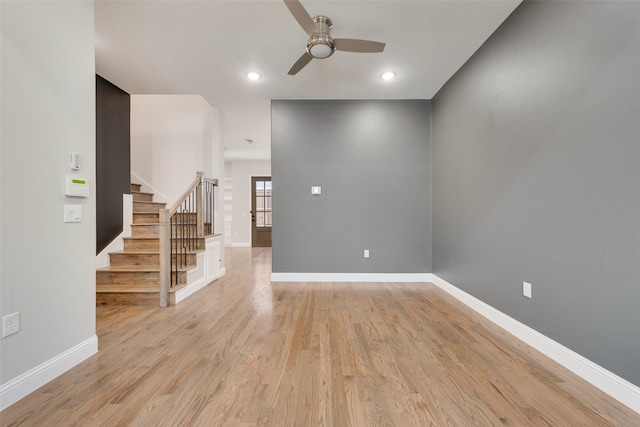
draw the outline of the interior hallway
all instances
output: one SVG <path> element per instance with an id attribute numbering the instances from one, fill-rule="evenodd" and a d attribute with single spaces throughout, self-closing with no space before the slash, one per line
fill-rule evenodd
<path id="1" fill-rule="evenodd" d="M 640 416 L 474 313 L 433 285 L 398 283 L 270 283 L 271 248 L 235 248 L 226 250 L 227 274 L 178 305 L 167 308 L 131 307 L 97 307 L 99 353 L 0 413 L 1 426 L 99 426 L 271 426 L 446 426 L 540 425 L 561 426 L 640 426 Z"/>

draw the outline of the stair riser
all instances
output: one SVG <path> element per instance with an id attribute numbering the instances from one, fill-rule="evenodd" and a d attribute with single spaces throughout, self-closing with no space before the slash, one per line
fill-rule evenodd
<path id="1" fill-rule="evenodd" d="M 119 285 L 142 286 L 159 286 L 159 272 L 117 272 L 107 271 L 105 272 L 97 271 L 96 278 L 96 285 L 99 286 Z"/>
<path id="2" fill-rule="evenodd" d="M 124 240 L 124 250 L 134 252 L 136 251 L 159 252 L 159 238 L 147 239 L 143 240 L 129 239 Z M 191 239 L 190 245 L 183 241 L 176 239 L 171 239 L 173 252 L 175 252 L 178 247 L 185 247 L 189 250 L 205 250 L 205 244 L 204 239 Z"/>
<path id="3" fill-rule="evenodd" d="M 124 251 L 138 251 L 159 252 L 159 238 L 124 238 Z M 199 239 L 191 239 L 190 246 L 191 244 L 191 250 L 205 250 L 205 240 L 201 238 Z M 172 239 L 172 248 L 174 251 L 179 247 L 190 247 L 184 243 L 188 243 L 178 239 Z"/>
<path id="4" fill-rule="evenodd" d="M 152 202 L 153 200 L 153 194 L 150 193 L 132 192 L 133 202 Z"/>
<path id="5" fill-rule="evenodd" d="M 110 253 L 110 265 L 114 267 L 131 266 L 153 267 L 158 268 L 159 266 L 159 254 L 119 253 Z M 189 266 L 195 266 L 197 263 L 197 255 L 194 253 L 187 253 L 178 255 L 172 254 L 172 261 L 174 266 L 177 260 L 179 260 L 180 265 Z"/>
<path id="6" fill-rule="evenodd" d="M 135 224 L 131 226 L 132 237 L 159 237 L 159 224 Z"/>
<path id="7" fill-rule="evenodd" d="M 159 306 L 160 302 L 159 293 L 108 293 L 96 292 L 96 306 Z"/>
<path id="8" fill-rule="evenodd" d="M 141 189 L 141 184 L 135 184 L 131 183 L 130 186 L 131 191 L 134 192 L 139 192 Z"/>
<path id="9" fill-rule="evenodd" d="M 159 251 L 159 238 L 154 238 L 150 239 L 124 239 L 124 251 Z"/>
<path id="10" fill-rule="evenodd" d="M 133 202 L 133 213 L 157 213 L 160 209 L 164 209 L 167 205 L 164 203 L 147 203 Z"/>
<path id="11" fill-rule="evenodd" d="M 125 253 L 110 253 L 110 265 L 113 267 L 132 266 L 159 267 L 159 254 L 147 254 Z"/>
<path id="12" fill-rule="evenodd" d="M 159 223 L 159 215 L 156 211 L 156 213 L 134 213 L 133 216 L 133 223 L 136 224 L 147 224 L 151 223 L 155 224 Z"/>
<path id="13" fill-rule="evenodd" d="M 96 278 L 96 285 L 107 287 L 112 285 L 145 286 L 145 287 L 152 286 L 159 287 L 159 272 L 137 272 L 97 271 Z M 183 271 L 177 272 L 178 278 L 178 285 L 186 284 L 187 272 Z M 176 277 L 176 273 L 172 273 L 172 279 Z"/>
<path id="14" fill-rule="evenodd" d="M 96 306 L 144 306 L 155 307 L 159 306 L 160 299 L 159 298 L 159 293 L 106 293 L 96 292 Z M 169 305 L 175 305 L 176 303 L 175 293 L 169 293 Z"/>
<path id="15" fill-rule="evenodd" d="M 159 237 L 159 224 L 133 224 L 131 227 L 132 233 L 132 237 Z M 196 226 L 188 226 L 186 227 L 170 228 L 171 237 L 175 239 L 176 238 L 182 238 L 182 237 L 194 239 L 196 238 L 197 228 Z"/>

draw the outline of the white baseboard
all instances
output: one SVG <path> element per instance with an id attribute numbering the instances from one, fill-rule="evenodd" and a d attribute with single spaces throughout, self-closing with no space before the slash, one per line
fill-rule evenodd
<path id="1" fill-rule="evenodd" d="M 636 412 L 640 413 L 640 388 L 589 360 L 575 352 L 505 314 L 433 274 L 433 283 L 472 309 L 526 343 L 573 372 L 593 385 Z"/>
<path id="2" fill-rule="evenodd" d="M 271 282 L 432 282 L 432 274 L 428 273 L 335 273 L 271 273 Z"/>
<path id="3" fill-rule="evenodd" d="M 204 277 L 180 289 L 175 292 L 175 303 L 177 304 L 206 286 L 206 282 Z"/>
<path id="4" fill-rule="evenodd" d="M 98 349 L 98 339 L 95 334 L 94 336 L 51 359 L 0 386 L 0 411 L 8 407 L 50 381 L 97 353 Z"/>

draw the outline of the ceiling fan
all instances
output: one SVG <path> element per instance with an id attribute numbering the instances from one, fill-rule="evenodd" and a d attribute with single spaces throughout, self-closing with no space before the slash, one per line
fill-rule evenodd
<path id="1" fill-rule="evenodd" d="M 295 63 L 288 72 L 289 75 L 295 75 L 310 62 L 313 58 L 322 59 L 327 58 L 333 54 L 335 50 L 352 52 L 373 53 L 382 52 L 386 44 L 367 40 L 339 38 L 333 39 L 330 34 L 330 30 L 332 26 L 332 22 L 328 17 L 321 15 L 311 17 L 299 0 L 284 0 L 285 4 L 296 20 L 307 33 L 310 37 L 306 46 L 306 51 Z"/>

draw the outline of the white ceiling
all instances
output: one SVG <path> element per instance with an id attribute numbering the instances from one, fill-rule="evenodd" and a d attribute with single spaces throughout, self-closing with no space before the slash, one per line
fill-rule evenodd
<path id="1" fill-rule="evenodd" d="M 476 1 L 390 0 L 321 1 L 301 0 L 310 15 L 326 15 L 333 21 L 332 36 L 338 38 L 357 38 L 386 42 L 385 52 L 372 54 L 337 52 L 328 59 L 314 60 L 295 76 L 287 75 L 288 70 L 305 51 L 307 36 L 281 0 L 200 0 L 144 1 L 102 0 L 95 3 L 96 72 L 130 94 L 200 94 L 212 105 L 220 108 L 222 137 L 226 159 L 268 159 L 270 155 L 270 99 L 430 99 L 482 44 L 519 4 L 522 0 Z M 378 78 L 385 70 L 395 71 L 398 77 L 389 83 Z M 255 82 L 249 81 L 244 74 L 251 70 L 259 72 L 264 78 Z"/>

